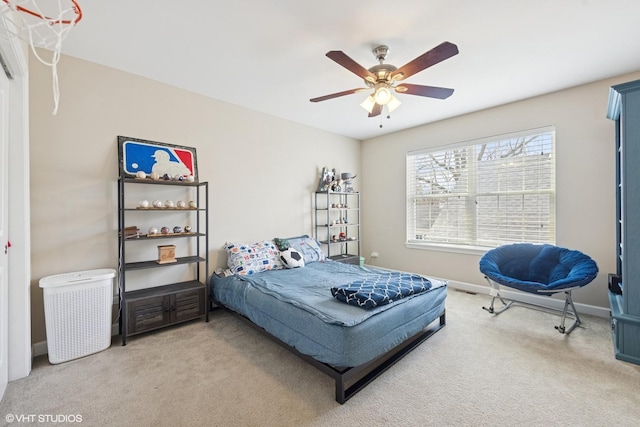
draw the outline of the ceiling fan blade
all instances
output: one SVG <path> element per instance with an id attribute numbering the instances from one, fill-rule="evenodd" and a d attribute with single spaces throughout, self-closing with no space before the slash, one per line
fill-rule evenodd
<path id="1" fill-rule="evenodd" d="M 355 88 L 357 89 L 352 89 L 323 96 L 310 99 L 311 102 L 319 102 L 339 97 L 356 93 L 363 91 L 368 90 L 368 88 Z"/>
<path id="2" fill-rule="evenodd" d="M 438 87 L 428 86 L 409 84 L 404 83 L 395 87 L 396 92 L 404 94 L 408 94 L 426 97 L 441 99 L 445 99 L 452 95 L 454 91 L 454 89 Z"/>
<path id="3" fill-rule="evenodd" d="M 391 78 L 397 81 L 403 80 L 408 77 L 451 57 L 459 53 L 458 47 L 454 44 L 449 42 L 443 42 L 443 43 L 430 50 L 406 64 L 391 73 Z"/>
<path id="4" fill-rule="evenodd" d="M 368 117 L 375 117 L 381 114 L 383 106 L 379 104 L 376 103 L 373 108 L 371 112 L 371 113 L 368 114 Z"/>
<path id="5" fill-rule="evenodd" d="M 376 81 L 376 76 L 372 73 L 356 62 L 348 56 L 342 51 L 328 51 L 326 56 L 358 76 L 373 83 Z"/>

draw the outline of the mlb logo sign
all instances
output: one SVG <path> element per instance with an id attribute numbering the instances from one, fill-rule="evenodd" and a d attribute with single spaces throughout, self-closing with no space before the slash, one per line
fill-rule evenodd
<path id="1" fill-rule="evenodd" d="M 195 148 L 174 145 L 119 136 L 119 150 L 121 170 L 121 174 L 130 175 L 135 176 L 137 172 L 145 172 L 146 174 L 157 173 L 161 176 L 167 174 L 174 178 L 177 175 L 187 176 L 192 175 L 196 181 L 198 180 Z"/>

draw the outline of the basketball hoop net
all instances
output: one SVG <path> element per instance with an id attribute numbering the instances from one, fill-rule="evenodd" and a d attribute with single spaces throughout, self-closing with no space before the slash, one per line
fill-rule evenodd
<path id="1" fill-rule="evenodd" d="M 29 44 L 34 55 L 40 62 L 52 69 L 54 105 L 53 115 L 57 114 L 59 99 L 59 91 L 57 71 L 57 64 L 60 58 L 62 42 L 68 34 L 82 18 L 82 12 L 76 0 L 1 0 L 6 6 L 0 2 L 0 15 L 4 15 L 7 22 L 8 31 L 10 36 L 19 38 Z M 36 51 L 36 47 L 52 51 L 51 59 L 47 61 Z M 65 10 L 64 5 L 68 6 Z"/>

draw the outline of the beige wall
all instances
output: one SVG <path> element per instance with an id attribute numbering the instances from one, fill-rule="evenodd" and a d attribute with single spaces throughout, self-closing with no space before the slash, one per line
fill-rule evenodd
<path id="1" fill-rule="evenodd" d="M 485 110 L 365 141 L 362 148 L 362 218 L 364 239 L 362 248 L 368 262 L 374 261 L 376 265 L 428 274 L 470 284 L 486 285 L 478 269 L 479 255 L 460 254 L 430 250 L 411 249 L 405 248 L 405 156 L 408 151 L 549 125 L 556 125 L 557 159 L 556 173 L 557 193 L 556 200 L 557 206 L 556 239 L 558 245 L 579 249 L 592 256 L 599 265 L 601 275 L 591 284 L 574 292 L 574 301 L 601 307 L 608 307 L 607 291 L 607 273 L 615 271 L 614 123 L 605 117 L 610 85 L 640 78 L 639 72 Z M 369 257 L 374 250 L 380 257 L 373 261 Z"/>
<path id="2" fill-rule="evenodd" d="M 150 80 L 64 55 L 58 67 L 61 94 L 59 112 L 53 117 L 51 70 L 30 57 L 30 114 L 32 293 L 32 343 L 45 341 L 42 292 L 38 285 L 40 278 L 54 274 L 91 269 L 117 267 L 117 135 L 196 147 L 200 180 L 210 182 L 210 270 L 225 264 L 226 256 L 219 250 L 225 241 L 252 241 L 312 233 L 312 192 L 316 188 L 320 169 L 325 166 L 356 173 L 360 172 L 360 141 L 338 136 L 181 90 Z"/>
<path id="3" fill-rule="evenodd" d="M 446 120 L 362 142 L 327 133 L 64 55 L 59 67 L 61 97 L 58 115 L 52 116 L 51 71 L 33 59 L 30 63 L 30 98 L 32 262 L 32 342 L 45 341 L 42 293 L 37 284 L 41 277 L 65 272 L 117 266 L 116 208 L 117 134 L 196 147 L 201 180 L 210 181 L 211 213 L 210 270 L 223 265 L 226 258 L 219 249 L 225 241 L 247 241 L 312 232 L 311 194 L 317 183 L 319 167 L 327 166 L 359 174 L 354 184 L 362 193 L 362 250 L 369 263 L 371 251 L 380 253 L 375 265 L 412 271 L 472 284 L 485 285 L 477 267 L 480 256 L 405 248 L 405 157 L 406 151 L 548 125 L 556 125 L 557 147 L 557 244 L 586 251 L 598 262 L 602 275 L 592 284 L 575 292 L 575 301 L 606 308 L 606 274 L 615 270 L 613 123 L 604 117 L 610 85 L 640 78 L 639 72 Z"/>

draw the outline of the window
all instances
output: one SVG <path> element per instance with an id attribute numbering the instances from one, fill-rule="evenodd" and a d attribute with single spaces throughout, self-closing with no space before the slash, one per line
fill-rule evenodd
<path id="1" fill-rule="evenodd" d="M 488 248 L 516 242 L 555 243 L 555 129 L 551 127 L 542 128 L 461 143 L 435 149 L 415 151 L 407 153 L 407 243 L 419 245 L 435 245 L 458 248 Z"/>

